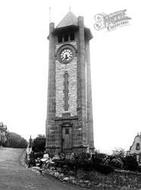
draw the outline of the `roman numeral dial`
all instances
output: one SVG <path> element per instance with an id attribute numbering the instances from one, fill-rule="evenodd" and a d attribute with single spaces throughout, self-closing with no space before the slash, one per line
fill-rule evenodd
<path id="1" fill-rule="evenodd" d="M 70 62 L 73 58 L 73 53 L 71 49 L 67 48 L 65 49 L 63 49 L 60 53 L 60 58 L 61 62 L 66 63 Z"/>

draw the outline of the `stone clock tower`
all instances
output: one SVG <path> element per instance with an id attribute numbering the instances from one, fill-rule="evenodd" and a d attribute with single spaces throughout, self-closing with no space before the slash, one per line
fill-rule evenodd
<path id="1" fill-rule="evenodd" d="M 93 151 L 94 147 L 93 134 L 93 128 L 92 105 L 91 84 L 90 63 L 89 46 L 89 42 L 92 37 L 90 30 L 84 26 L 83 17 L 77 17 L 70 11 L 55 28 L 54 23 L 50 23 L 49 28 L 49 52 L 48 95 L 47 119 L 46 122 L 46 150 L 53 153 L 66 152 L 66 153 L 73 152 L 80 152 L 85 151 L 89 149 Z"/>

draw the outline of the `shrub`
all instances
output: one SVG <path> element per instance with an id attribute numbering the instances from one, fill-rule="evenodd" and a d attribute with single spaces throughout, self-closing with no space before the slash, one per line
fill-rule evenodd
<path id="1" fill-rule="evenodd" d="M 104 165 L 107 165 L 117 169 L 123 169 L 124 167 L 123 168 L 124 164 L 123 161 L 120 157 L 108 156 L 104 161 Z"/>
<path id="2" fill-rule="evenodd" d="M 70 160 L 69 159 L 61 160 L 55 160 L 55 165 L 56 167 L 67 168 L 68 170 L 72 170 L 76 172 L 74 173 L 77 174 L 77 171 L 81 170 L 87 172 L 85 171 L 90 171 L 88 172 L 95 170 L 101 173 L 106 174 L 113 172 L 114 170 L 111 166 L 103 164 L 103 157 L 104 159 L 105 155 L 96 156 L 95 158 L 95 154 L 92 159 L 90 159 L 90 155 L 89 155 L 85 153 L 78 154 L 76 154 L 74 155 L 74 159 Z"/>
<path id="3" fill-rule="evenodd" d="M 45 136 L 41 135 L 38 135 L 33 141 L 32 146 L 32 150 L 35 152 L 44 152 L 45 148 L 45 143 L 46 139 Z"/>
<path id="4" fill-rule="evenodd" d="M 136 157 L 134 156 L 126 156 L 124 159 L 124 167 L 126 170 L 137 171 L 138 169 L 138 164 L 136 160 Z"/>
<path id="5" fill-rule="evenodd" d="M 93 168 L 97 171 L 103 174 L 108 174 L 114 171 L 113 167 L 107 165 L 101 164 L 97 164 L 99 165 L 94 165 L 94 167 Z"/>
<path id="6" fill-rule="evenodd" d="M 43 152 L 35 152 L 34 155 L 34 159 L 41 158 L 43 158 Z"/>
<path id="7" fill-rule="evenodd" d="M 115 168 L 119 169 L 123 169 L 124 164 L 121 158 L 114 158 L 110 161 L 110 165 Z"/>
<path id="8" fill-rule="evenodd" d="M 141 172 L 141 166 L 138 166 L 138 172 Z"/>

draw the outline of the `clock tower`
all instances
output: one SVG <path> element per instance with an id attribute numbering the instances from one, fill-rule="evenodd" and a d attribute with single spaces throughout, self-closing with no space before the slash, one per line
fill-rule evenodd
<path id="1" fill-rule="evenodd" d="M 94 151 L 93 128 L 92 104 L 91 83 L 90 62 L 89 45 L 89 41 L 92 39 L 92 35 L 89 29 L 84 26 L 84 19 L 80 15 L 78 18 L 70 11 L 55 28 L 54 23 L 50 23 L 49 28 L 49 52 L 48 95 L 47 113 L 46 128 L 46 150 L 54 154 L 61 152 L 69 153 L 72 152 L 80 152 L 90 150 Z"/>

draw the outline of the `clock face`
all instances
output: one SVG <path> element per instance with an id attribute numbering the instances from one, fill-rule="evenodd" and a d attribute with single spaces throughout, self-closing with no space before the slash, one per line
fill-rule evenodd
<path id="1" fill-rule="evenodd" d="M 70 62 L 73 58 L 73 53 L 71 49 L 67 48 L 63 49 L 60 53 L 60 58 L 61 62 L 66 63 Z"/>

